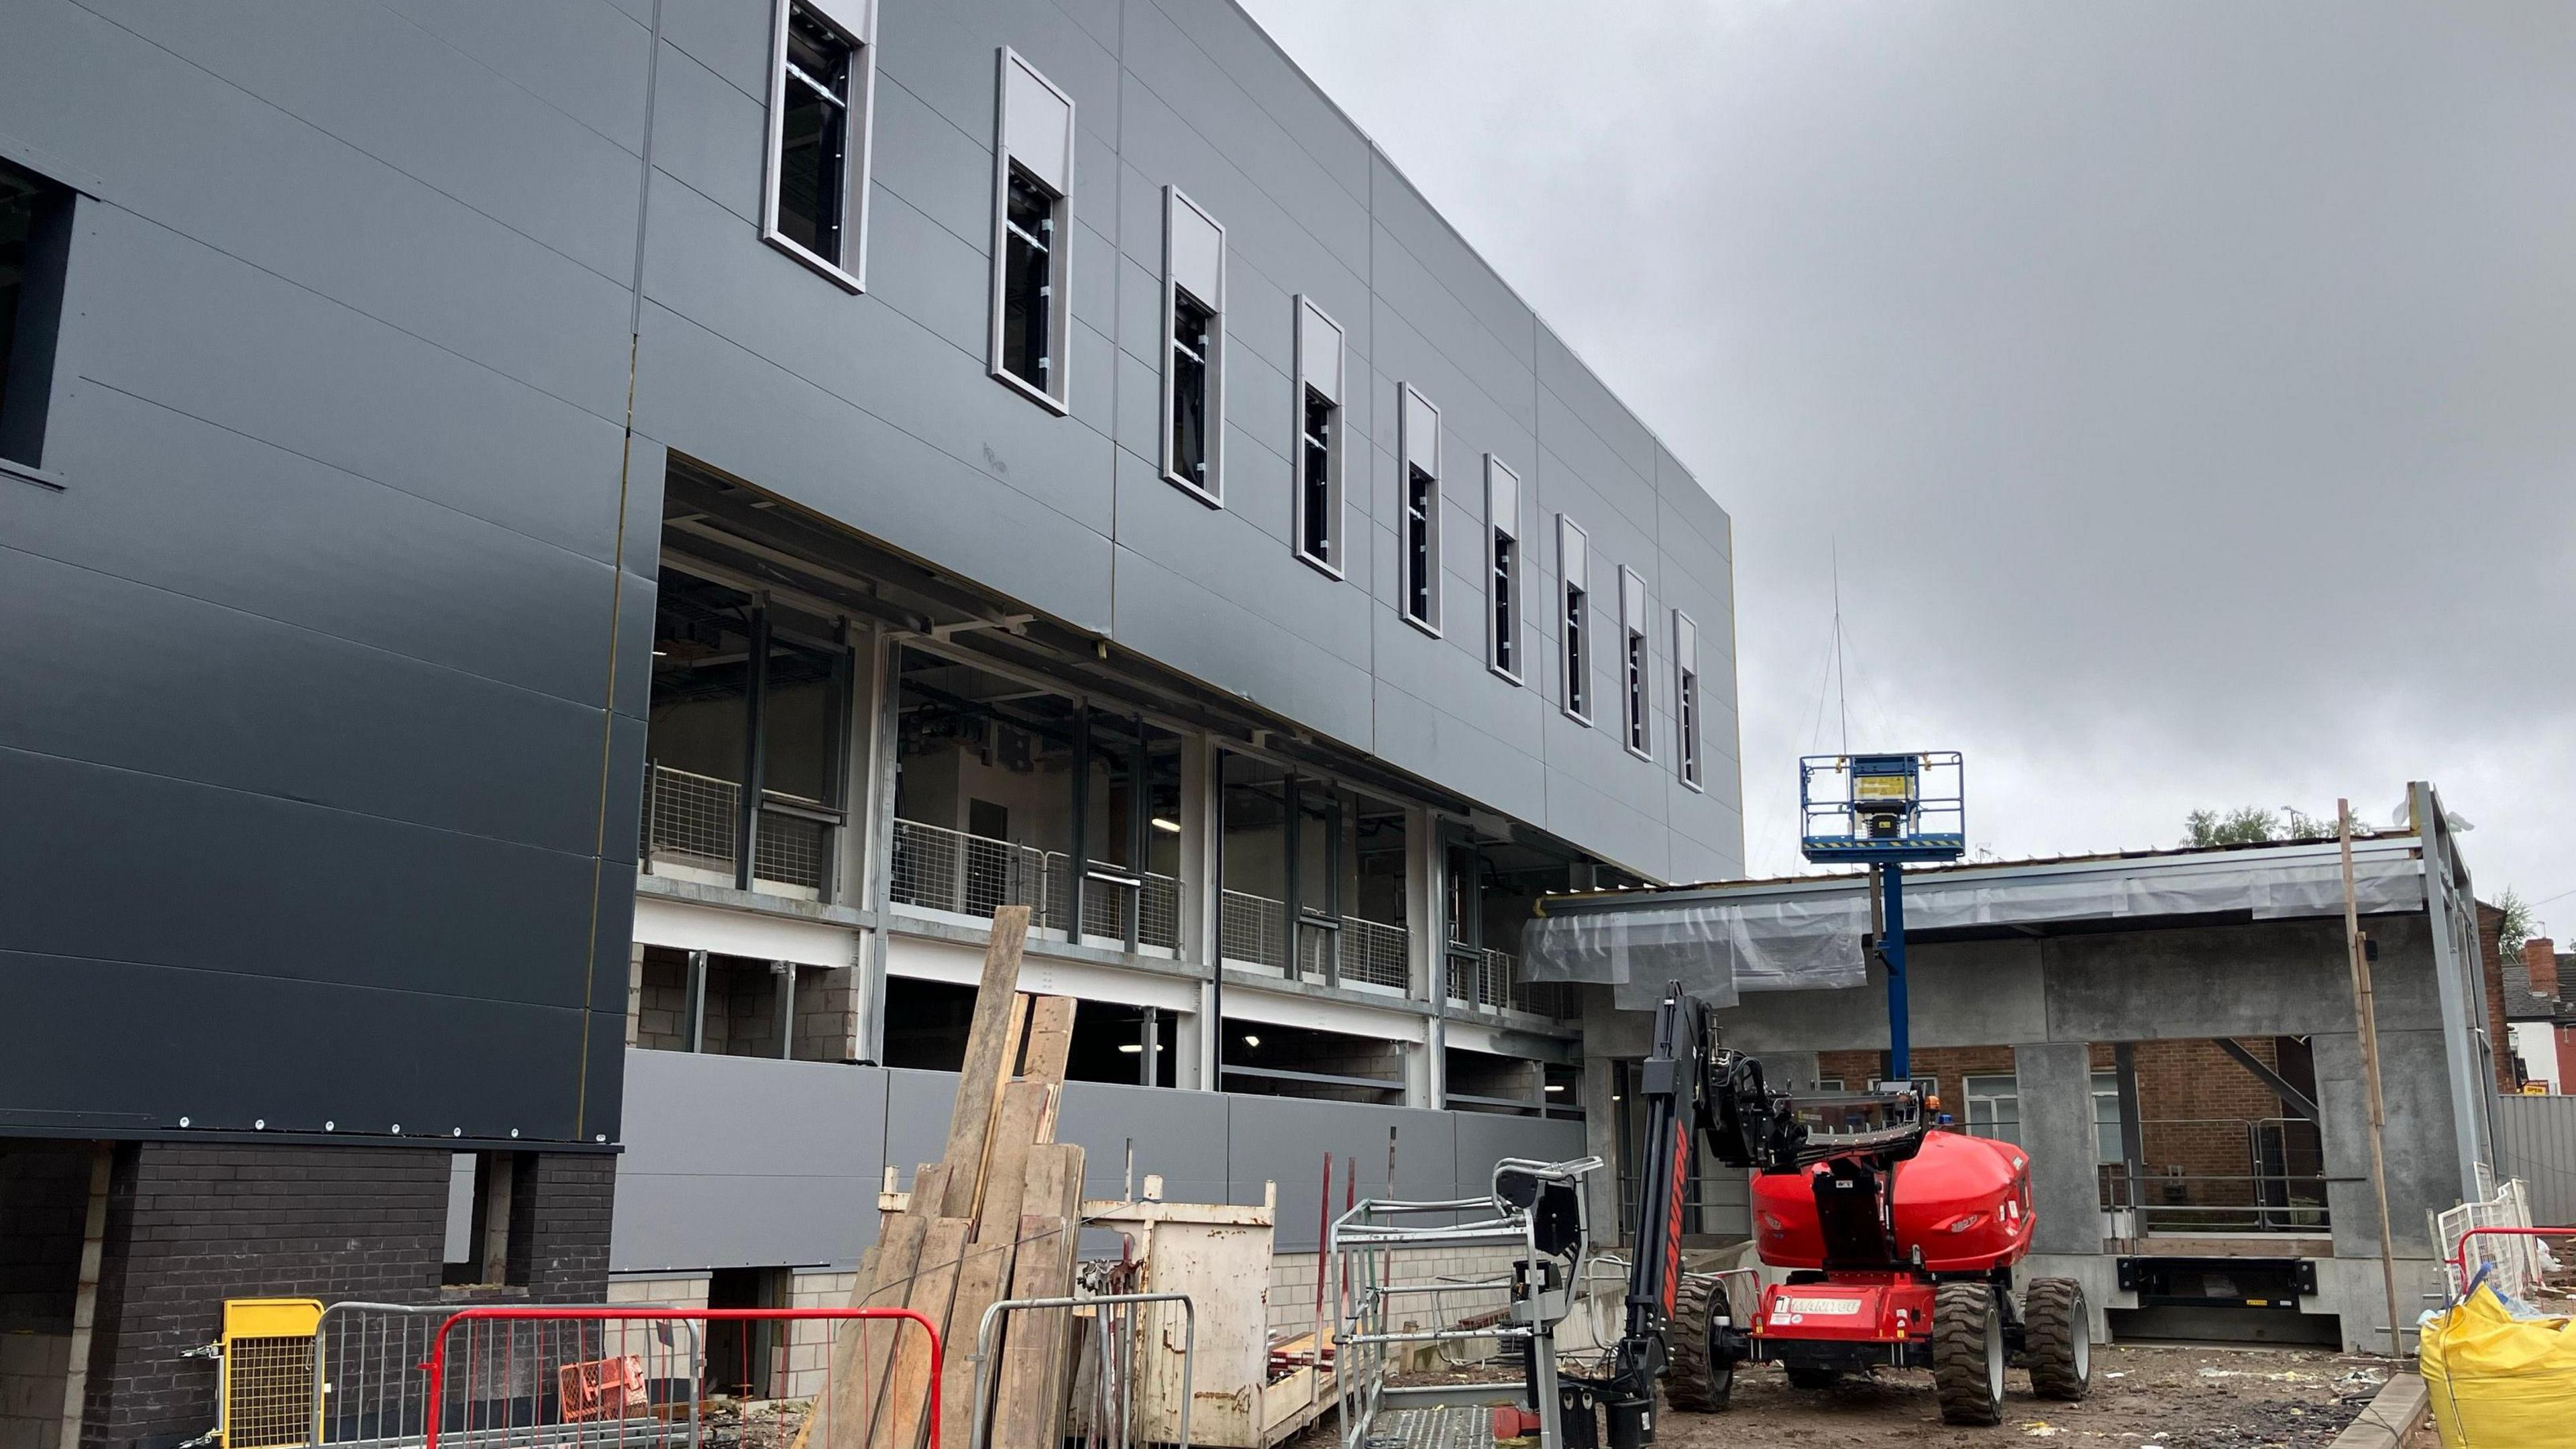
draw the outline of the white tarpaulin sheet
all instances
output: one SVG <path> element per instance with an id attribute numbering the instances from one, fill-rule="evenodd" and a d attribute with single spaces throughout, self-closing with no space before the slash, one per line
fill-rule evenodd
<path id="1" fill-rule="evenodd" d="M 1740 895 L 1712 887 L 1627 892 L 1559 901 L 1524 930 L 1523 951 L 1531 981 L 1610 983 L 1622 1007 L 1646 1006 L 1672 980 L 1716 1006 L 1732 1005 L 1744 991 L 1849 988 L 1867 983 L 1863 944 L 1870 922 L 1865 877 L 1846 877 L 1799 887 L 1746 887 Z M 2340 861 L 2333 854 L 2291 857 L 2166 857 L 2102 862 L 2099 868 L 1909 873 L 1903 899 L 1908 933 L 1965 927 L 2247 912 L 2256 920 L 2340 914 L 2344 906 Z M 2364 914 L 2423 909 L 2421 864 L 2406 853 L 2375 852 L 2355 865 L 2358 906 Z"/>

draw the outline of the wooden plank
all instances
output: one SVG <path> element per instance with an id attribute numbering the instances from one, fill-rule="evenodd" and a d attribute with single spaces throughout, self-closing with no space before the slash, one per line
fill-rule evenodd
<path id="1" fill-rule="evenodd" d="M 978 1334 L 986 1310 L 1003 1296 L 1013 1268 L 1017 1220 L 1009 1233 L 995 1232 L 993 1241 L 978 1242 L 968 1248 L 959 1269 L 956 1288 L 943 1333 L 944 1360 L 941 1384 L 942 1437 L 944 1445 L 963 1445 L 971 1428 Z"/>
<path id="2" fill-rule="evenodd" d="M 888 1370 L 899 1331 L 895 1324 L 863 1321 L 849 1325 L 836 1337 L 830 1379 L 832 1398 L 825 1428 L 825 1449 L 865 1449 L 873 1419 L 879 1411 Z M 878 1244 L 870 1250 L 869 1273 L 853 1288 L 852 1306 L 897 1306 L 905 1302 L 929 1221 L 904 1215 L 890 1220 Z"/>
<path id="3" fill-rule="evenodd" d="M 991 1449 L 1058 1449 L 1061 1401 L 1059 1390 L 1061 1362 L 1069 1350 L 1070 1313 L 1065 1310 L 1028 1310 L 1017 1314 L 1003 1345 L 992 1414 Z M 1023 1247 L 1015 1263 L 1009 1296 L 1016 1298 L 1064 1297 L 1070 1292 L 1072 1254 L 1064 1249 L 1072 1236 L 1065 1218 L 1052 1214 L 1026 1214 L 1020 1219 L 1018 1231 Z"/>
<path id="4" fill-rule="evenodd" d="M 1057 1088 L 1039 1081 L 1019 1080 L 1004 1086 L 992 1136 L 993 1142 L 975 1236 L 977 1242 L 1009 1242 L 1016 1234 L 1031 1151 L 1040 1141 L 1038 1133 Z"/>
<path id="5" fill-rule="evenodd" d="M 1024 1078 L 1052 1082 L 1062 1082 L 1065 1076 L 1077 1003 L 1073 997 L 1045 996 L 1036 998 L 1032 1009 L 1024 1061 L 1019 1074 Z"/>
<path id="6" fill-rule="evenodd" d="M 928 1393 L 931 1385 L 931 1346 L 927 1337 L 915 1326 L 900 1334 L 886 1383 L 885 1405 L 870 1428 L 869 1449 L 919 1449 L 925 1430 Z M 929 1221 L 906 1305 L 934 1324 L 945 1324 L 954 1296 L 961 1259 L 972 1224 L 962 1218 L 941 1218 Z"/>
<path id="7" fill-rule="evenodd" d="M 995 911 L 943 1159 L 953 1171 L 941 1212 L 944 1216 L 972 1218 L 997 1092 L 1004 1075 L 1013 1069 L 1011 1045 L 1015 1022 L 1023 1009 L 1017 983 L 1029 920 L 1028 907 L 1010 904 Z"/>

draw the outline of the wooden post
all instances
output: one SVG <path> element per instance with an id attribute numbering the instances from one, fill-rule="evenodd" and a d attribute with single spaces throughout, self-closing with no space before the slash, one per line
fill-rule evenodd
<path id="1" fill-rule="evenodd" d="M 2392 1358 L 2404 1359 L 2384 1158 L 2385 1114 L 2376 1027 L 2372 977 L 2366 945 L 2358 925 L 2357 894 L 2352 849 L 2352 821 L 2348 799 L 2338 799 L 2338 828 L 2348 953 L 2368 1097 L 2368 1136 L 2377 1206 L 2382 1265 Z"/>

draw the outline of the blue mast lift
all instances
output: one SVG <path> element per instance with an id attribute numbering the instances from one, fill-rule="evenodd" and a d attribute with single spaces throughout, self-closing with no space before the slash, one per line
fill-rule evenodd
<path id="1" fill-rule="evenodd" d="M 1860 863 L 1870 868 L 1875 946 L 1887 969 L 1890 1028 L 1890 1079 L 1910 1081 L 1910 1042 L 1902 887 L 1903 869 L 1907 862 L 1955 860 L 1965 852 L 1963 761 L 1957 751 L 1806 756 L 1800 762 L 1802 852 L 1811 863 Z"/>

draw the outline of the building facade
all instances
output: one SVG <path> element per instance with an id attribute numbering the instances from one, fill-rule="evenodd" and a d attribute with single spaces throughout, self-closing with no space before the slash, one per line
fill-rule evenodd
<path id="1" fill-rule="evenodd" d="M 177 1443 L 211 1424 L 212 1370 L 175 1360 L 229 1295 L 811 1298 L 856 1259 L 860 1195 L 908 1155 L 963 1041 L 962 997 L 994 908 L 1032 909 L 1027 986 L 1081 998 L 1069 1123 L 1094 1159 L 1234 1193 L 1280 1178 L 1285 1220 L 1321 1151 L 1368 1151 L 1443 1189 L 1518 1144 L 1573 1142 L 1580 1012 L 1518 967 L 1516 926 L 1543 890 L 1741 873 L 1730 528 L 1711 496 L 1239 10 L 1179 0 L 621 0 L 498 9 L 421 1 L 263 16 L 37 0 L 0 23 L 0 603 L 14 687 L 0 706 L 0 793 L 41 828 L 12 833 L 0 989 L 20 1027 L 0 1066 L 13 1394 L 8 1445 Z"/>

